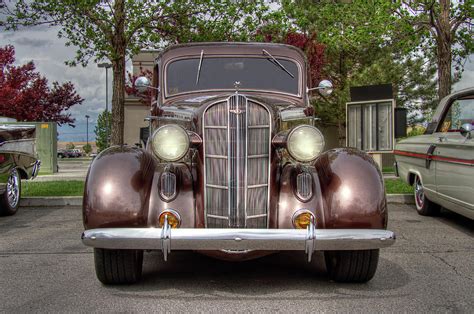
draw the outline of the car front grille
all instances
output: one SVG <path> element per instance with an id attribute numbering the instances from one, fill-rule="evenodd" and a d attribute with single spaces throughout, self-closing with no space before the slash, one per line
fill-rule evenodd
<path id="1" fill-rule="evenodd" d="M 268 218 L 270 146 L 270 113 L 264 106 L 249 100 L 244 96 L 237 94 L 230 96 L 226 101 L 213 104 L 205 110 L 203 122 L 204 136 L 205 189 L 206 226 L 212 228 L 267 228 Z"/>

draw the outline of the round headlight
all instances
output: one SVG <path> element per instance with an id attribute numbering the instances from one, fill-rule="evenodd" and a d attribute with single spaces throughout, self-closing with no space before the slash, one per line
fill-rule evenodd
<path id="1" fill-rule="evenodd" d="M 156 130 L 153 135 L 152 140 L 152 146 L 155 153 L 159 158 L 168 161 L 176 161 L 184 157 L 188 151 L 190 142 L 189 137 L 186 131 L 181 127 L 177 125 L 165 125 Z"/>
<path id="2" fill-rule="evenodd" d="M 321 132 L 316 128 L 312 126 L 306 125 L 301 125 L 293 129 L 288 136 L 287 141 L 287 148 L 290 155 L 295 159 L 302 162 L 308 162 L 314 160 L 322 151 L 324 147 L 324 138 Z"/>

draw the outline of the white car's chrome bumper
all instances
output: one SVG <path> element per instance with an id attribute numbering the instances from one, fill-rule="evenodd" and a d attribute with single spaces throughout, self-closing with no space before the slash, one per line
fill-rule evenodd
<path id="1" fill-rule="evenodd" d="M 261 251 L 300 250 L 306 250 L 309 262 L 314 251 L 337 250 L 353 250 L 376 249 L 387 247 L 393 244 L 396 238 L 394 233 L 390 231 L 377 229 L 315 229 L 312 224 L 307 230 L 301 229 L 202 229 L 183 228 L 172 229 L 168 226 L 161 228 L 110 228 L 92 229 L 84 231 L 82 235 L 82 240 L 85 245 L 97 248 L 118 249 L 162 250 L 166 259 L 171 250 L 257 250 Z"/>

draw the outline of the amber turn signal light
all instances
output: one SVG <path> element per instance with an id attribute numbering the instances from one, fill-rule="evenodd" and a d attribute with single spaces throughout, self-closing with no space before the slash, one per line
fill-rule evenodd
<path id="1" fill-rule="evenodd" d="M 168 209 L 162 212 L 159 217 L 159 227 L 163 227 L 165 221 L 165 217 L 167 217 L 168 223 L 171 228 L 179 228 L 180 224 L 181 224 L 181 220 L 180 216 L 176 211 Z"/>
<path id="2" fill-rule="evenodd" d="M 314 216 L 309 210 L 298 210 L 293 216 L 292 223 L 293 221 L 293 226 L 297 229 L 306 229 L 310 224 L 310 223 L 315 221 Z"/>

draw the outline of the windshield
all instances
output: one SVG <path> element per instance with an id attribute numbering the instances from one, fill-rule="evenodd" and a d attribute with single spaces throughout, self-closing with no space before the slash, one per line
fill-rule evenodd
<path id="1" fill-rule="evenodd" d="M 239 84 L 239 89 L 244 90 L 259 90 L 280 92 L 298 95 L 299 91 L 298 81 L 299 75 L 299 70 L 296 62 L 285 59 L 276 58 L 281 66 L 269 57 L 264 58 L 260 57 L 208 57 L 204 54 L 201 61 L 201 58 L 182 59 L 169 63 L 166 69 L 166 86 L 167 94 L 171 95 L 195 91 L 206 90 L 234 90 L 237 81 Z"/>

